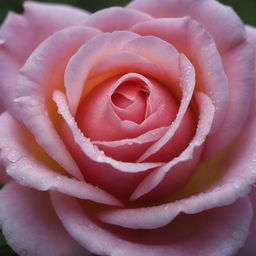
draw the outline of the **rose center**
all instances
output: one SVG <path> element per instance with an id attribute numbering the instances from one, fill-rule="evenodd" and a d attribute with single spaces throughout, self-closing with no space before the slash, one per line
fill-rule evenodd
<path id="1" fill-rule="evenodd" d="M 115 112 L 121 120 L 128 120 L 134 122 L 138 124 L 142 123 L 147 117 L 148 113 L 147 112 L 148 104 L 149 90 L 142 84 L 136 81 L 127 81 L 119 86 L 112 95 L 111 99 L 113 106 Z"/>

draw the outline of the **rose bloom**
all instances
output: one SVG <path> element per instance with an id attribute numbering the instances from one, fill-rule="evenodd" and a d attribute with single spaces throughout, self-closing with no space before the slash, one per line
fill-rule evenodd
<path id="1" fill-rule="evenodd" d="M 23 15 L 9 13 L 0 29 L 0 97 L 3 111 L 0 117 L 1 183 L 5 184 L 0 193 L 0 223 L 2 231 L 8 243 L 19 256 L 87 256 L 91 255 L 118 256 L 256 256 L 256 193 L 252 186 L 256 181 L 256 136 L 254 52 L 256 45 L 256 32 L 254 28 L 246 27 L 232 9 L 213 0 L 134 0 L 124 8 L 114 7 L 101 10 L 93 14 L 68 6 L 62 5 L 25 2 Z"/>

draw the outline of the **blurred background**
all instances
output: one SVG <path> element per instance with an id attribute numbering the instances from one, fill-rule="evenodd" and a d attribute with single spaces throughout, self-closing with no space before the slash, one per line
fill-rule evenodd
<path id="1" fill-rule="evenodd" d="M 43 1 L 39 0 L 36 2 L 46 2 L 63 3 L 68 4 L 82 8 L 87 10 L 91 12 L 94 12 L 100 9 L 105 8 L 111 6 L 123 6 L 130 2 L 129 0 L 43 0 Z M 245 23 L 250 24 L 256 26 L 256 0 L 218 0 L 227 5 L 232 6 L 234 10 L 235 10 Z M 0 23 L 3 21 L 8 11 L 13 11 L 18 13 L 22 13 L 22 4 L 25 0 L 7 0 L 9 1 L 0 0 Z M 17 256 L 7 245 L 5 240 L 0 231 L 0 256 Z"/>

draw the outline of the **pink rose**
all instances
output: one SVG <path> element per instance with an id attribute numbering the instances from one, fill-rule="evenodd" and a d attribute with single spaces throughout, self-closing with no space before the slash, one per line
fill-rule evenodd
<path id="1" fill-rule="evenodd" d="M 254 68 L 254 55 L 253 46 L 256 47 L 256 33 L 254 28 L 246 28 L 232 9 L 212 0 L 134 0 L 125 8 L 118 7 L 108 8 L 92 14 L 67 6 L 26 2 L 24 15 L 10 13 L 0 29 L 0 97 L 5 110 L 0 116 L 1 179 L 5 184 L 0 193 L 0 225 L 9 245 L 21 256 L 84 256 L 92 254 L 114 256 L 252 256 L 256 254 L 256 221 L 254 217 L 256 206 L 255 192 L 252 188 L 256 178 L 256 132 Z"/>

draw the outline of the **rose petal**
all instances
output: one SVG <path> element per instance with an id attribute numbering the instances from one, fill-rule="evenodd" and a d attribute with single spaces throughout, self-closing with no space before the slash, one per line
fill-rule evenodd
<path id="1" fill-rule="evenodd" d="M 172 44 L 178 51 L 183 53 L 191 62 L 194 65 L 196 74 L 196 85 L 195 90 L 205 92 L 212 100 L 216 107 L 216 111 L 213 125 L 210 132 L 214 132 L 220 126 L 225 115 L 228 101 L 228 88 L 227 79 L 223 69 L 221 58 L 216 48 L 214 40 L 209 33 L 205 30 L 203 26 L 188 17 L 182 18 L 168 18 L 156 19 L 140 23 L 131 28 L 132 31 L 143 36 L 152 35 L 160 38 Z M 188 42 L 187 38 L 191 39 Z"/>
<path id="2" fill-rule="evenodd" d="M 16 91 L 17 97 L 15 101 L 18 106 L 18 114 L 31 133 L 35 136 L 38 144 L 42 146 L 47 153 L 75 177 L 82 179 L 80 171 L 74 161 L 65 147 L 56 130 L 57 128 L 56 112 L 50 96 L 53 90 L 58 88 L 64 89 L 63 80 L 65 67 L 69 59 L 84 42 L 98 33 L 96 30 L 82 27 L 71 27 L 55 33 L 41 44 L 33 53 L 29 58 L 23 67 L 18 78 Z"/>
<path id="3" fill-rule="evenodd" d="M 201 0 L 197 1 L 191 0 L 171 0 L 173 1 L 166 0 L 162 0 L 160 4 L 158 0 L 134 0 L 126 7 L 142 11 L 151 15 L 158 18 L 163 17 L 180 17 L 189 16 L 193 19 L 197 21 L 205 27 L 212 35 L 216 43 L 218 49 L 222 54 L 226 51 L 234 47 L 245 40 L 246 37 L 243 24 L 241 20 L 233 10 L 232 8 L 224 5 L 216 1 L 206 0 Z M 223 25 L 223 20 L 226 22 Z"/>
<path id="4" fill-rule="evenodd" d="M 146 159 L 161 149 L 173 136 L 179 127 L 181 123 L 188 108 L 190 101 L 192 97 L 195 84 L 195 78 L 194 69 L 193 67 L 184 55 L 181 54 L 179 58 L 180 72 L 180 86 L 183 91 L 183 98 L 182 98 L 180 107 L 175 120 L 170 126 L 168 130 L 162 138 L 155 143 L 147 150 L 145 152 L 138 160 L 138 162 L 144 161 Z"/>
<path id="5" fill-rule="evenodd" d="M 67 129 L 64 135 L 67 141 L 67 147 L 69 148 L 84 174 L 85 179 L 92 184 L 112 193 L 123 200 L 127 200 L 134 189 L 145 175 L 149 171 L 153 168 L 161 166 L 162 162 L 146 163 L 122 162 L 107 156 L 104 152 L 98 149 L 80 130 L 68 109 L 67 103 L 64 95 L 60 92 L 56 91 L 54 94 L 54 101 L 57 103 L 58 111 L 64 119 Z"/>
<path id="6" fill-rule="evenodd" d="M 246 39 L 245 27 L 240 19 L 232 9 L 215 1 L 205 0 L 207 1 L 181 0 L 176 0 L 172 1 L 166 0 L 161 1 L 161 5 L 157 0 L 135 0 L 128 5 L 128 8 L 136 9 L 148 13 L 154 17 L 181 17 L 188 16 L 202 24 L 207 31 L 211 34 L 214 39 L 216 46 L 222 57 L 225 71 L 227 75 L 230 91 L 229 108 L 222 126 L 217 133 L 212 136 L 206 146 L 204 157 L 209 158 L 228 145 L 239 133 L 243 127 L 248 113 L 253 92 L 252 62 L 254 55 L 249 46 L 245 43 Z M 243 106 L 239 110 L 236 106 Z M 225 24 L 223 24 L 222 20 L 225 20 Z"/>
<path id="7" fill-rule="evenodd" d="M 40 162 L 33 154 L 35 152 L 29 152 L 28 142 L 21 126 L 7 113 L 5 113 L 0 116 L 0 139 L 1 159 L 6 168 L 6 173 L 20 184 L 40 190 L 54 190 L 74 196 L 78 198 L 90 200 L 105 204 L 116 205 L 122 205 L 119 201 L 111 195 L 104 191 L 87 183 L 71 179 L 51 169 L 44 162 Z"/>
<path id="8" fill-rule="evenodd" d="M 109 164 L 122 172 L 132 173 L 137 172 L 141 172 L 153 168 L 157 167 L 162 165 L 162 163 L 138 163 L 120 162 L 108 157 L 95 146 L 91 143 L 89 139 L 84 136 L 79 129 L 74 119 L 69 111 L 65 97 L 65 95 L 59 91 L 55 91 L 53 97 L 53 98 L 57 105 L 59 114 L 61 114 L 64 119 L 72 132 L 75 141 L 80 147 L 86 156 L 100 164 L 101 163 L 105 163 Z"/>
<path id="9" fill-rule="evenodd" d="M 147 132 L 135 138 L 119 140 L 111 141 L 93 141 L 93 144 L 97 145 L 100 149 L 104 151 L 106 155 L 110 156 L 115 159 L 124 161 L 125 158 L 127 160 L 125 161 L 133 162 L 137 162 L 135 161 L 139 158 L 137 157 L 142 154 L 152 143 L 159 139 L 163 136 L 167 129 L 167 127 L 160 127 L 162 128 L 157 128 Z M 127 152 L 129 152 L 129 156 L 127 156 Z"/>
<path id="10" fill-rule="evenodd" d="M 248 234 L 252 217 L 252 211 L 249 199 L 242 199 L 232 205 L 227 207 L 217 208 L 210 211 L 195 215 L 182 215 L 178 217 L 174 221 L 164 228 L 153 230 L 129 230 L 97 223 L 94 219 L 89 216 L 86 208 L 83 210 L 76 200 L 57 193 L 52 193 L 51 196 L 54 207 L 60 219 L 67 230 L 76 241 L 91 252 L 99 255 L 126 256 L 140 256 L 144 255 L 151 256 L 167 256 L 171 255 L 180 256 L 187 256 L 188 252 L 192 255 L 233 255 L 237 250 L 241 248 Z"/>
<path id="11" fill-rule="evenodd" d="M 255 108 L 254 108 L 245 128 L 237 140 L 228 151 L 223 153 L 221 158 L 215 163 L 217 164 L 209 163 L 206 170 L 204 168 L 202 172 L 207 172 L 207 177 L 213 179 L 215 173 L 221 173 L 221 176 L 209 186 L 203 187 L 202 191 L 196 192 L 192 184 L 192 191 L 190 187 L 189 193 L 181 197 L 185 199 L 179 199 L 169 203 L 154 207 L 147 208 L 118 210 L 104 214 L 104 220 L 108 223 L 115 224 L 131 228 L 148 228 L 164 226 L 177 216 L 181 212 L 192 214 L 198 213 L 208 209 L 228 205 L 236 201 L 237 199 L 248 195 L 252 186 L 256 181 L 256 135 L 255 131 L 256 123 Z M 200 173 L 199 178 L 197 177 L 194 182 L 195 188 L 202 186 L 206 179 L 200 179 L 200 176 L 204 173 Z"/>
<path id="12" fill-rule="evenodd" d="M 127 138 L 133 138 L 153 129 L 163 126 L 167 126 L 172 122 L 176 115 L 178 107 L 176 100 L 169 91 L 156 81 L 145 77 L 137 73 L 126 73 L 125 75 L 109 79 L 96 87 L 80 104 L 76 116 L 76 120 L 81 131 L 92 140 L 117 140 Z M 125 120 L 129 107 L 127 108 L 125 113 L 113 103 L 111 96 L 126 83 L 134 84 L 147 88 L 149 94 L 147 100 L 146 106 L 152 112 L 147 116 L 145 115 L 148 110 L 144 109 L 143 121 L 140 123 L 133 122 L 132 120 Z M 136 111 L 134 111 L 129 114 L 135 115 Z M 133 86 L 127 86 L 131 88 Z"/>
<path id="13" fill-rule="evenodd" d="M 94 27 L 104 32 L 111 32 L 119 30 L 127 30 L 135 24 L 143 21 L 152 19 L 153 18 L 149 15 L 145 13 L 134 10 L 131 10 L 120 7 L 111 7 L 101 10 L 100 10 L 93 14 L 88 17 L 88 18 L 83 24 L 87 26 Z"/>
<path id="14" fill-rule="evenodd" d="M 13 248 L 16 253 L 20 255 L 35 256 L 53 255 L 56 256 L 68 256 L 72 255 L 79 256 L 83 256 L 90 255 L 87 251 L 74 241 L 62 226 L 52 207 L 47 194 L 23 187 L 14 182 L 12 182 L 4 187 L 0 192 L 0 221 L 3 233 L 9 245 Z"/>
<path id="15" fill-rule="evenodd" d="M 102 34 L 89 41 L 79 49 L 75 55 L 71 58 L 67 66 L 65 77 L 65 84 L 68 100 L 70 110 L 73 115 L 76 113 L 79 102 L 81 97 L 84 90 L 87 92 L 93 88 L 88 88 L 87 84 L 84 88 L 84 84 L 91 68 L 92 68 L 96 65 L 102 60 L 116 52 L 117 52 L 122 48 L 125 43 L 139 36 L 134 33 L 123 31 L 118 31 L 110 34 Z"/>
<path id="16" fill-rule="evenodd" d="M 169 172 L 173 171 L 173 167 L 181 163 L 185 165 L 189 160 L 189 165 L 192 166 L 192 171 L 194 168 L 194 159 L 198 159 L 198 153 L 200 156 L 200 150 L 198 150 L 205 141 L 207 135 L 209 134 L 215 111 L 214 107 L 210 99 L 206 95 L 202 93 L 197 93 L 197 102 L 199 106 L 199 121 L 197 127 L 196 133 L 194 137 L 187 148 L 178 156 L 166 164 L 161 167 L 156 169 L 148 175 L 143 180 L 131 196 L 131 199 L 134 200 L 149 192 L 163 181 L 166 174 Z M 186 168 L 185 169 L 183 165 L 177 172 L 183 172 L 183 177 L 178 177 L 183 180 L 186 180 L 188 176 L 187 172 L 191 175 L 191 171 L 187 171 L 190 169 L 187 165 Z M 173 185 L 171 179 L 167 184 L 168 187 L 172 187 L 177 182 L 176 179 Z"/>
<path id="17" fill-rule="evenodd" d="M 221 126 L 218 131 L 214 134 L 210 135 L 206 144 L 204 151 L 204 158 L 207 159 L 214 155 L 221 150 L 231 142 L 232 142 L 242 129 L 245 124 L 249 114 L 254 93 L 255 77 L 253 68 L 254 62 L 254 52 L 250 44 L 245 43 L 238 46 L 230 52 L 227 53 L 223 58 L 223 62 L 225 71 L 227 75 L 230 89 L 229 106 L 227 110 L 226 116 Z"/>
<path id="18" fill-rule="evenodd" d="M 27 2 L 24 5 L 24 12 L 23 16 L 12 13 L 9 13 L 0 30 L 0 40 L 3 42 L 0 46 L 0 56 L 1 60 L 0 65 L 0 75 L 1 79 L 0 88 L 0 94 L 1 100 L 4 104 L 6 109 L 19 118 L 16 111 L 17 109 L 12 101 L 15 97 L 15 89 L 17 76 L 20 69 L 28 57 L 37 46 L 45 39 L 53 33 L 66 27 L 81 24 L 86 18 L 88 16 L 86 12 L 73 7 L 62 5 L 41 3 Z M 63 19 L 63 17 L 70 17 L 67 19 Z"/>

